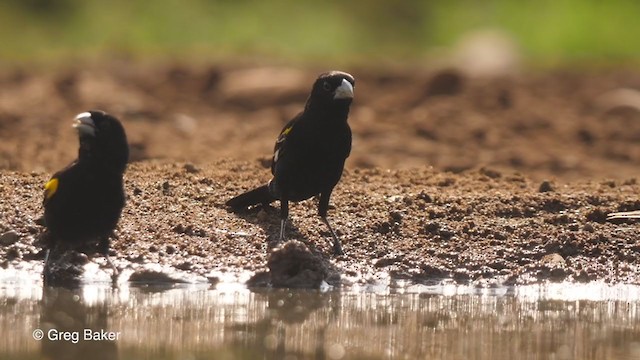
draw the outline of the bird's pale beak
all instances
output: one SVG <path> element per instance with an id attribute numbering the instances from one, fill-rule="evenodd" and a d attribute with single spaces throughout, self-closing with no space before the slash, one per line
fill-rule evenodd
<path id="1" fill-rule="evenodd" d="M 75 117 L 73 127 L 78 131 L 80 135 L 84 135 L 95 136 L 95 124 L 89 112 L 85 112 L 79 114 Z"/>
<path id="2" fill-rule="evenodd" d="M 345 79 L 343 79 L 341 85 L 335 90 L 334 99 L 352 99 L 354 96 L 354 89 L 351 83 Z"/>

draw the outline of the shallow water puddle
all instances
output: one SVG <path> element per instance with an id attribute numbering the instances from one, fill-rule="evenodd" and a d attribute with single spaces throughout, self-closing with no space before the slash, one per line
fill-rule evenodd
<path id="1" fill-rule="evenodd" d="M 640 287 L 597 283 L 581 285 L 557 284 L 516 287 L 482 288 L 450 285 L 438 286 L 409 285 L 370 292 L 355 288 L 342 291 L 265 290 L 251 291 L 236 283 L 138 286 L 122 284 L 116 289 L 105 283 L 85 285 L 80 289 L 43 288 L 35 278 L 16 281 L 4 281 L 0 286 L 0 359 L 85 358 L 88 353 L 99 359 L 358 359 L 416 358 L 477 359 L 640 359 Z"/>

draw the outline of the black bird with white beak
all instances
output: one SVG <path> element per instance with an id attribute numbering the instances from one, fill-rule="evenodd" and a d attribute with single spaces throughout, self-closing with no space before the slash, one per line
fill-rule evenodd
<path id="1" fill-rule="evenodd" d="M 119 120 L 103 111 L 88 111 L 75 116 L 73 127 L 77 130 L 79 141 L 78 158 L 65 168 L 54 174 L 45 186 L 43 205 L 46 230 L 45 237 L 48 241 L 48 249 L 44 269 L 45 281 L 49 272 L 50 254 L 69 249 L 76 249 L 88 244 L 97 243 L 99 250 L 108 260 L 109 240 L 120 218 L 125 202 L 123 178 L 129 155 L 129 149 L 125 132 Z M 111 264 L 116 274 L 116 268 Z"/>
<path id="2" fill-rule="evenodd" d="M 354 96 L 355 79 L 352 75 L 338 70 L 320 74 L 314 84 L 303 111 L 293 118 L 282 130 L 275 144 L 271 168 L 273 177 L 267 184 L 228 200 L 226 204 L 236 211 L 260 204 L 265 205 L 280 199 L 280 214 L 281 218 L 280 241 L 285 240 L 286 224 L 289 213 L 289 201 L 297 202 L 319 195 L 318 214 L 327 226 L 333 238 L 333 250 L 335 255 L 344 254 L 338 237 L 328 220 L 327 215 L 331 193 L 341 177 L 345 162 L 351 151 L 352 135 L 347 121 L 351 104 Z"/>

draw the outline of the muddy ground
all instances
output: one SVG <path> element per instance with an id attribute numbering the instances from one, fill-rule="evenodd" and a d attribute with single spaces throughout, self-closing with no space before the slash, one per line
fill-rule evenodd
<path id="1" fill-rule="evenodd" d="M 134 269 L 139 280 L 150 279 L 139 269 L 157 264 L 213 282 L 223 280 L 225 272 L 247 271 L 253 285 L 316 286 L 324 279 L 330 284 L 398 280 L 429 284 L 445 279 L 456 283 L 510 284 L 566 280 L 580 282 L 599 280 L 640 284 L 640 223 L 606 221 L 607 212 L 640 209 L 640 94 L 640 72 L 621 70 L 557 70 L 486 79 L 470 78 L 455 70 L 377 69 L 343 68 L 356 76 L 356 96 L 350 120 L 354 133 L 354 147 L 343 179 L 334 192 L 330 216 L 342 239 L 346 256 L 331 257 L 330 234 L 317 216 L 314 199 L 293 205 L 289 236 L 292 241 L 273 251 L 279 229 L 277 208 L 256 209 L 245 214 L 229 213 L 223 201 L 269 179 L 268 163 L 275 138 L 283 124 L 302 107 L 314 77 L 325 69 L 231 65 L 186 66 L 115 63 L 54 71 L 19 69 L 0 71 L 0 264 L 5 269 L 25 267 L 37 269 L 44 255 L 36 240 L 41 229 L 35 222 L 41 214 L 42 185 L 54 171 L 74 159 L 78 142 L 70 125 L 74 114 L 97 107 L 117 115 L 124 123 L 132 149 L 132 161 L 126 176 L 128 200 L 111 253 L 119 270 Z"/>

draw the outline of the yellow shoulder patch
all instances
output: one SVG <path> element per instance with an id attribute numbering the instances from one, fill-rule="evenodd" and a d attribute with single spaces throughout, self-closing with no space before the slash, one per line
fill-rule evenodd
<path id="1" fill-rule="evenodd" d="M 50 199 L 56 192 L 58 187 L 59 181 L 57 178 L 52 178 L 46 183 L 44 187 L 45 189 L 45 199 Z"/>
<path id="2" fill-rule="evenodd" d="M 290 133 L 293 127 L 294 126 L 290 126 L 282 130 L 282 131 L 279 136 L 277 140 L 276 139 L 276 144 L 280 144 L 280 143 L 284 142 L 284 141 L 289 133 Z"/>

